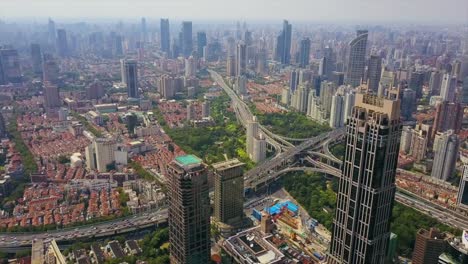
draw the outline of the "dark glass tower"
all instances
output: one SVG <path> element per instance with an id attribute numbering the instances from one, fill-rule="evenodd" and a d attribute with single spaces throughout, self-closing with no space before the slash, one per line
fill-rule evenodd
<path id="1" fill-rule="evenodd" d="M 188 58 L 191 54 L 193 50 L 192 28 L 192 22 L 190 21 L 186 21 L 182 22 L 182 35 L 181 33 L 182 40 L 181 38 L 182 44 L 182 49 L 183 55 Z"/>
<path id="2" fill-rule="evenodd" d="M 124 62 L 125 70 L 125 80 L 127 87 L 127 94 L 129 98 L 137 98 L 139 97 L 138 88 L 138 75 L 137 62 L 134 60 L 127 60 Z"/>
<path id="3" fill-rule="evenodd" d="M 161 19 L 160 22 L 161 43 L 161 50 L 167 54 L 171 53 L 170 52 L 170 35 L 169 20 L 167 19 Z"/>
<path id="4" fill-rule="evenodd" d="M 276 57 L 276 60 L 282 63 L 283 64 L 289 64 L 290 62 L 291 39 L 292 35 L 292 25 L 287 22 L 289 21 L 285 20 L 283 22 L 283 29 L 280 34 L 277 38 Z"/>
<path id="5" fill-rule="evenodd" d="M 304 68 L 309 65 L 310 49 L 311 42 L 309 38 L 305 38 L 301 40 L 300 45 L 300 49 L 299 60 L 300 67 Z"/>
<path id="6" fill-rule="evenodd" d="M 337 201 L 337 209 L 333 224 L 333 231 L 330 250 L 327 262 L 333 264 L 353 264 L 384 263 L 390 235 L 390 221 L 395 194 L 395 179 L 401 130 L 400 117 L 400 102 L 398 98 L 398 91 L 391 90 L 388 98 L 377 97 L 373 95 L 360 93 L 356 94 L 356 102 L 351 115 L 348 119 L 346 131 L 346 149 L 339 186 Z"/>

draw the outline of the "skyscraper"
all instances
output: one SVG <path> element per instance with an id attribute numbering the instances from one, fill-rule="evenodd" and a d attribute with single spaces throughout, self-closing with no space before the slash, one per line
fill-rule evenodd
<path id="1" fill-rule="evenodd" d="M 437 132 L 444 132 L 448 130 L 454 130 L 455 133 L 459 133 L 462 125 L 464 108 L 458 103 L 450 103 L 446 101 L 441 102 L 436 104 L 436 111 L 435 115 L 433 128 L 432 133 L 432 139 L 434 138 Z"/>
<path id="2" fill-rule="evenodd" d="M 236 55 L 236 76 L 244 75 L 246 71 L 247 61 L 247 54 L 245 42 L 241 41 L 237 44 Z"/>
<path id="3" fill-rule="evenodd" d="M 444 101 L 453 102 L 455 101 L 456 83 L 457 82 L 456 77 L 448 73 L 447 73 L 443 75 L 440 94 Z"/>
<path id="4" fill-rule="evenodd" d="M 358 30 L 357 35 L 349 44 L 349 55 L 345 83 L 350 85 L 354 87 L 360 85 L 361 80 L 363 77 L 365 66 L 365 59 L 367 43 L 368 34 L 368 30 Z"/>
<path id="5" fill-rule="evenodd" d="M 59 107 L 60 105 L 60 103 L 59 90 L 57 86 L 47 83 L 45 83 L 44 87 L 44 91 L 45 107 L 48 108 L 52 108 Z"/>
<path id="6" fill-rule="evenodd" d="M 18 52 L 16 49 L 7 48 L 5 49 L 0 49 L 0 84 L 13 83 L 22 83 L 22 76 Z"/>
<path id="7" fill-rule="evenodd" d="M 182 52 L 185 57 L 186 57 L 190 56 L 193 50 L 192 22 L 190 21 L 186 21 L 182 22 L 182 40 L 181 38 L 182 44 Z"/>
<path id="8" fill-rule="evenodd" d="M 452 129 L 442 133 L 438 132 L 434 140 L 433 150 L 434 152 L 434 158 L 431 176 L 438 179 L 445 180 L 449 180 L 453 176 L 455 169 L 458 155 L 459 141 L 458 137 Z"/>
<path id="9" fill-rule="evenodd" d="M 161 19 L 160 22 L 160 26 L 161 50 L 167 54 L 171 53 L 170 52 L 170 36 L 169 19 Z"/>
<path id="10" fill-rule="evenodd" d="M 254 115 L 252 120 L 248 120 L 247 124 L 246 133 L 246 151 L 248 155 L 252 155 L 250 154 L 253 153 L 254 145 L 254 138 L 257 137 L 257 136 L 259 132 L 259 127 L 257 119 Z"/>
<path id="11" fill-rule="evenodd" d="M 48 24 L 48 43 L 53 47 L 55 47 L 56 43 L 56 31 L 55 22 L 50 18 L 49 17 Z"/>
<path id="12" fill-rule="evenodd" d="M 438 71 L 435 71 L 431 73 L 431 74 L 429 82 L 429 90 L 431 95 L 439 95 L 440 93 L 442 78 L 442 73 Z"/>
<path id="13" fill-rule="evenodd" d="M 311 43 L 309 38 L 305 38 L 301 40 L 300 44 L 300 48 L 299 61 L 300 67 L 304 68 L 309 65 L 310 49 L 310 47 Z"/>
<path id="14" fill-rule="evenodd" d="M 204 53 L 203 52 L 204 47 L 207 45 L 207 37 L 205 32 L 197 32 L 197 55 L 199 58 L 203 57 Z"/>
<path id="15" fill-rule="evenodd" d="M 210 205 L 208 179 L 206 165 L 197 157 L 193 155 L 178 156 L 167 166 L 168 182 L 169 222 L 170 260 L 170 264 L 196 264 L 209 263 L 210 259 Z"/>
<path id="16" fill-rule="evenodd" d="M 408 86 L 408 88 L 416 92 L 416 98 L 419 99 L 422 97 L 422 90 L 424 82 L 425 74 L 424 72 L 416 71 L 417 72 L 412 72 L 410 76 L 410 80 Z"/>
<path id="17" fill-rule="evenodd" d="M 49 54 L 44 54 L 43 59 L 44 59 L 43 66 L 43 82 L 48 82 L 52 84 L 56 84 L 59 80 L 60 68 L 57 61 Z"/>
<path id="18" fill-rule="evenodd" d="M 125 60 L 124 64 L 125 72 L 125 80 L 127 88 L 127 94 L 129 98 L 137 98 L 139 97 L 138 84 L 138 73 L 137 62 L 134 60 Z"/>
<path id="19" fill-rule="evenodd" d="M 333 50 L 332 48 L 327 46 L 327 47 L 324 48 L 322 61 L 322 70 L 321 74 L 326 76 L 330 79 L 332 75 L 332 73 L 335 69 L 335 61 L 334 57 Z M 336 85 L 340 85 L 342 84 L 338 84 Z"/>
<path id="20" fill-rule="evenodd" d="M 414 90 L 410 89 L 404 89 L 402 96 L 401 109 L 401 113 L 404 120 L 410 120 L 412 117 L 413 112 L 416 110 L 416 93 Z"/>
<path id="21" fill-rule="evenodd" d="M 232 77 L 236 75 L 236 61 L 235 56 L 228 56 L 226 64 L 226 74 L 227 76 Z"/>
<path id="22" fill-rule="evenodd" d="M 368 69 L 368 78 L 367 82 L 369 90 L 373 92 L 373 93 L 377 93 L 380 81 L 381 74 L 382 68 L 382 60 L 380 56 L 375 55 L 371 55 L 369 60 Z"/>
<path id="23" fill-rule="evenodd" d="M 219 162 L 212 165 L 214 170 L 215 183 L 214 212 L 214 217 L 221 222 L 228 225 L 234 225 L 238 224 L 242 221 L 244 198 L 243 200 L 244 190 L 243 168 L 244 164 L 237 159 L 232 159 L 225 161 Z"/>
<path id="24" fill-rule="evenodd" d="M 31 55 L 33 70 L 35 74 L 42 75 L 42 57 L 41 48 L 39 44 L 34 43 L 32 44 L 31 45 Z"/>
<path id="25" fill-rule="evenodd" d="M 57 52 L 60 57 L 65 57 L 69 56 L 68 42 L 67 35 L 65 29 L 58 29 L 57 32 Z"/>
<path id="26" fill-rule="evenodd" d="M 340 94 L 336 93 L 332 98 L 331 110 L 329 123 L 330 127 L 335 128 L 339 128 L 343 126 L 344 125 L 343 120 L 344 122 L 344 97 Z"/>
<path id="27" fill-rule="evenodd" d="M 390 219 L 395 193 L 395 178 L 401 131 L 399 102 L 397 92 L 391 91 L 389 98 L 378 97 L 374 95 L 358 93 L 352 115 L 347 121 L 346 148 L 337 198 L 337 209 L 333 224 L 333 230 L 330 250 L 328 256 L 328 263 L 335 264 L 350 264 L 383 263 L 387 252 L 387 248 L 390 235 Z"/>
<path id="28" fill-rule="evenodd" d="M 290 62 L 291 41 L 292 35 L 292 28 L 291 24 L 289 24 L 287 20 L 283 20 L 283 28 L 280 34 L 277 38 L 276 55 L 276 60 L 282 63 L 283 64 L 289 64 Z"/>
<path id="29" fill-rule="evenodd" d="M 148 41 L 148 33 L 147 29 L 146 18 L 142 17 L 144 18 L 141 18 L 141 41 L 144 43 Z"/>

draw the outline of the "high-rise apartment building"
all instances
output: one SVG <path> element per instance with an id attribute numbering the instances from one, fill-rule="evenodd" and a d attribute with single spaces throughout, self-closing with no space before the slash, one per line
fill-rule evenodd
<path id="1" fill-rule="evenodd" d="M 427 124 L 421 124 L 421 123 L 416 125 L 415 129 L 411 129 L 411 144 L 409 150 L 409 155 L 413 157 L 414 158 L 416 162 L 420 162 L 425 158 L 429 141 L 431 137 L 431 126 Z"/>
<path id="2" fill-rule="evenodd" d="M 161 50 L 167 54 L 171 53 L 170 52 L 170 34 L 169 19 L 161 19 L 160 22 L 160 36 L 161 46 Z"/>
<path id="3" fill-rule="evenodd" d="M 259 131 L 259 127 L 257 119 L 254 115 L 253 118 L 253 119 L 248 121 L 247 123 L 246 134 L 246 151 L 249 156 L 252 152 L 253 154 L 253 145 L 254 147 L 253 139 L 258 136 Z"/>
<path id="4" fill-rule="evenodd" d="M 462 124 L 464 108 L 461 104 L 457 103 L 450 103 L 446 101 L 443 101 L 436 104 L 436 111 L 435 115 L 433 128 L 432 133 L 432 138 L 434 138 L 437 132 L 444 132 L 448 130 L 454 130 L 455 134 L 459 133 Z"/>
<path id="5" fill-rule="evenodd" d="M 214 206 L 214 217 L 221 222 L 228 225 L 236 225 L 241 223 L 243 215 L 244 201 L 243 197 L 244 193 L 244 187 L 243 168 L 244 164 L 237 159 L 232 159 L 225 161 L 219 162 L 212 165 L 214 171 L 215 183 Z"/>
<path id="6" fill-rule="evenodd" d="M 163 98 L 167 99 L 171 99 L 175 96 L 176 90 L 176 86 L 174 78 L 166 74 L 164 75 L 163 75 L 159 78 L 159 82 L 158 89 L 159 87 L 159 92 Z"/>
<path id="7" fill-rule="evenodd" d="M 124 77 L 125 75 L 125 81 L 127 88 L 127 96 L 130 98 L 138 98 L 139 96 L 138 83 L 138 70 L 137 61 L 133 60 L 125 60 L 124 64 L 125 72 Z"/>
<path id="8" fill-rule="evenodd" d="M 108 166 L 115 162 L 115 153 L 116 145 L 114 141 L 109 139 L 103 138 L 96 138 L 92 143 L 85 148 L 85 154 L 86 158 L 87 168 L 91 170 L 96 170 L 100 172 L 108 172 Z"/>
<path id="9" fill-rule="evenodd" d="M 328 263 L 335 264 L 350 264 L 383 263 L 386 256 L 390 232 L 390 219 L 395 193 L 395 179 L 401 131 L 400 114 L 400 102 L 398 98 L 398 91 L 391 91 L 388 98 L 379 97 L 374 95 L 359 93 L 355 94 L 356 100 L 351 117 L 347 120 L 346 133 L 346 148 L 338 191 L 336 214 L 333 223 L 333 230 L 330 250 L 328 256 Z"/>
<path id="10" fill-rule="evenodd" d="M 429 83 L 429 90 L 431 95 L 440 95 L 441 86 L 442 82 L 442 73 L 438 71 L 433 71 L 430 76 Z"/>
<path id="11" fill-rule="evenodd" d="M 409 82 L 408 87 L 410 89 L 416 92 L 416 98 L 418 99 L 422 98 L 422 90 L 424 82 L 425 77 L 425 73 L 423 72 L 417 71 L 411 73 Z"/>
<path id="12" fill-rule="evenodd" d="M 359 86 L 363 77 L 365 68 L 365 58 L 367 45 L 368 31 L 366 30 L 358 30 L 357 35 L 349 44 L 349 56 L 348 60 L 347 71 L 345 79 L 345 83 L 350 85 L 354 87 Z"/>
<path id="13" fill-rule="evenodd" d="M 45 107 L 48 108 L 55 108 L 60 106 L 61 104 L 59 94 L 59 90 L 57 86 L 49 83 L 45 83 L 44 86 L 44 99 Z"/>
<path id="14" fill-rule="evenodd" d="M 235 56 L 229 56 L 227 57 L 226 68 L 226 75 L 230 77 L 232 77 L 236 75 L 236 61 Z"/>
<path id="15" fill-rule="evenodd" d="M 439 264 L 438 260 L 440 255 L 446 250 L 447 244 L 445 240 L 445 235 L 435 228 L 431 228 L 430 230 L 421 229 L 417 231 L 415 245 L 412 260 L 412 264 Z"/>
<path id="16" fill-rule="evenodd" d="M 147 27 L 146 18 L 142 17 L 144 18 L 141 18 L 141 41 L 144 43 L 148 41 L 148 34 Z"/>
<path id="17" fill-rule="evenodd" d="M 435 178 L 447 181 L 453 176 L 455 171 L 459 148 L 459 139 L 452 129 L 447 131 L 442 133 L 442 132 L 437 133 L 435 137 L 433 146 L 434 158 L 431 176 Z"/>
<path id="18" fill-rule="evenodd" d="M 344 96 L 341 96 L 343 95 L 336 93 L 338 94 L 333 95 L 332 98 L 331 111 L 330 115 L 329 126 L 332 128 L 339 128 L 343 126 L 344 124 Z"/>
<path id="19" fill-rule="evenodd" d="M 456 76 L 451 76 L 453 75 L 447 73 L 443 75 L 441 87 L 440 95 L 444 101 L 453 102 L 455 101 L 456 83 L 457 83 Z"/>
<path id="20" fill-rule="evenodd" d="M 192 22 L 190 21 L 185 21 L 183 22 L 182 23 L 182 35 L 181 33 L 182 39 L 181 38 L 182 44 L 182 52 L 184 56 L 185 57 L 186 57 L 190 56 L 193 50 L 193 45 L 192 26 Z"/>
<path id="21" fill-rule="evenodd" d="M 49 54 L 44 54 L 43 59 L 44 59 L 43 66 L 43 83 L 47 82 L 53 84 L 57 84 L 58 80 L 59 80 L 60 68 L 58 63 L 56 59 L 55 59 Z"/>
<path id="22" fill-rule="evenodd" d="M 310 54 L 310 50 L 311 42 L 309 38 L 305 38 L 301 40 L 300 44 L 299 63 L 300 67 L 304 68 L 308 66 L 309 64 Z"/>
<path id="23" fill-rule="evenodd" d="M 417 104 L 416 103 L 416 93 L 414 90 L 410 89 L 404 89 L 402 96 L 401 109 L 401 113 L 404 120 L 410 120 L 412 117 L 413 112 L 415 112 Z"/>
<path id="24" fill-rule="evenodd" d="M 380 81 L 382 68 L 382 60 L 380 56 L 376 55 L 371 55 L 369 61 L 368 65 L 367 82 L 369 91 L 373 91 L 372 92 L 377 94 Z"/>
<path id="25" fill-rule="evenodd" d="M 206 165 L 197 157 L 193 155 L 183 155 L 175 158 L 171 163 L 167 165 L 168 182 L 169 222 L 170 264 L 202 264 L 210 262 L 210 210 L 209 189 L 207 171 Z"/>
<path id="26" fill-rule="evenodd" d="M 290 56 L 291 49 L 292 27 L 291 23 L 290 25 L 287 20 L 283 20 L 283 28 L 280 34 L 277 38 L 276 55 L 276 60 L 282 63 L 283 64 L 289 64 L 291 55 Z"/>

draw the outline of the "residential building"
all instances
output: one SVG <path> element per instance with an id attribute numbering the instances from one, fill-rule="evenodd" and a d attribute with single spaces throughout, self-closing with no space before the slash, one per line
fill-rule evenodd
<path id="1" fill-rule="evenodd" d="M 445 132 L 440 132 L 436 134 L 434 141 L 433 150 L 434 154 L 434 158 L 431 176 L 435 178 L 447 181 L 454 176 L 455 167 L 458 156 L 459 146 L 459 139 L 453 130 L 449 130 Z"/>

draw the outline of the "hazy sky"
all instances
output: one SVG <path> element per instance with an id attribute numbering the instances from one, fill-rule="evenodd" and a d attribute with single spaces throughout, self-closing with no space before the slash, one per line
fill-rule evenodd
<path id="1" fill-rule="evenodd" d="M 44 17 L 67 18 L 134 18 L 143 16 L 153 19 L 164 17 L 175 19 L 190 19 L 243 20 L 288 19 L 292 21 L 322 21 L 326 22 L 339 21 L 372 21 L 399 22 L 405 21 L 434 22 L 447 22 L 468 23 L 468 0 L 0 0 L 0 18 L 18 17 L 22 18 L 31 17 L 39 18 Z"/>

